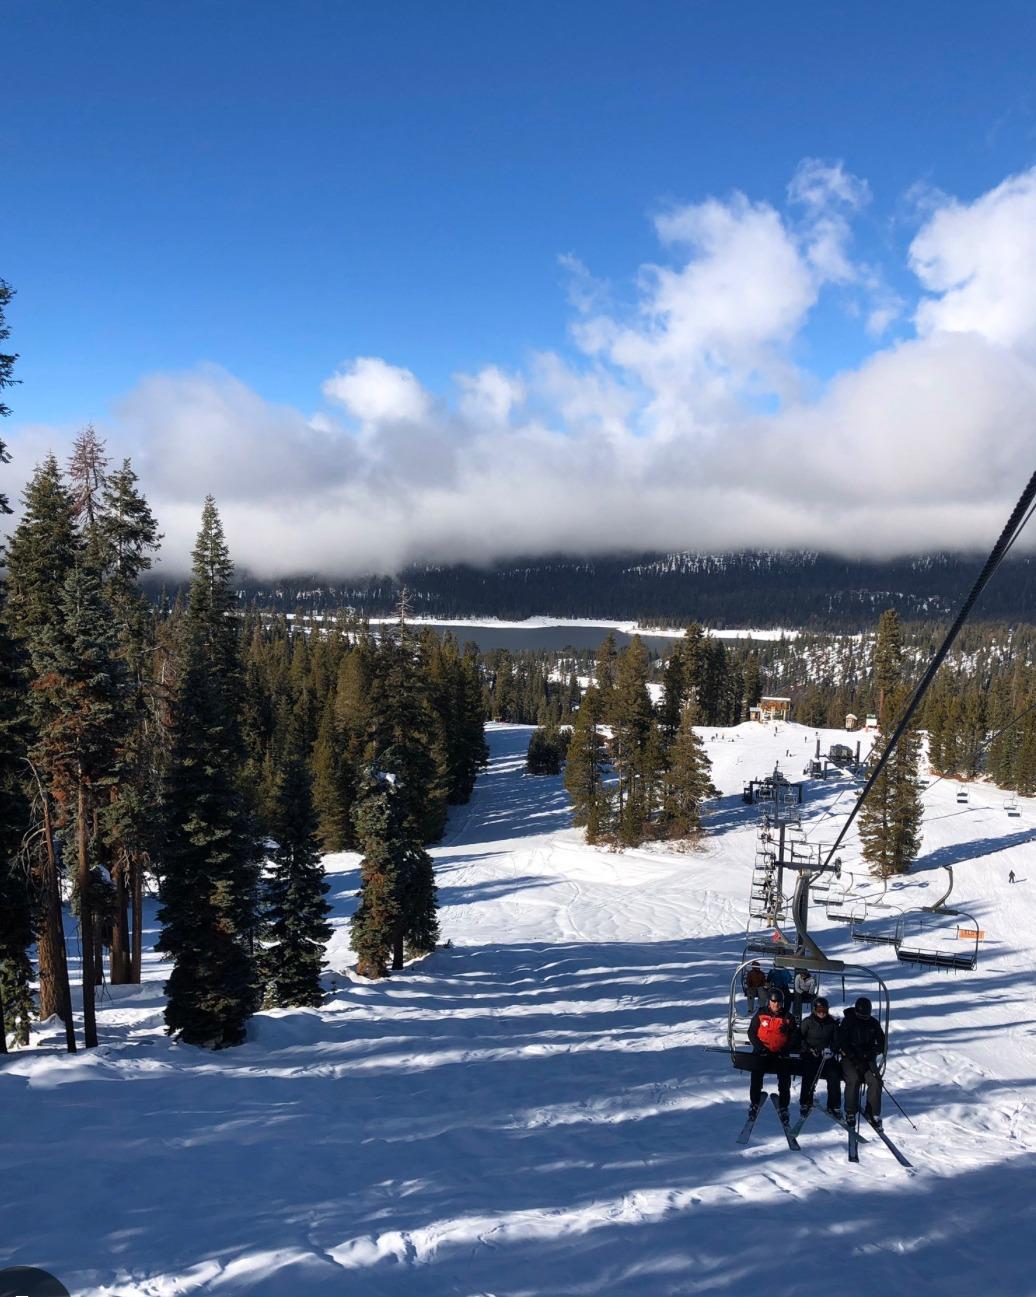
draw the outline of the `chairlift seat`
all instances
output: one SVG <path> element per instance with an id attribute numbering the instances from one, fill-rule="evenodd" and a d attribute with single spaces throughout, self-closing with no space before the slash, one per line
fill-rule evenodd
<path id="1" fill-rule="evenodd" d="M 975 971 L 977 965 L 977 953 L 973 952 L 963 953 L 935 950 L 909 949 L 900 945 L 897 949 L 897 957 L 900 962 L 921 966 L 947 970 Z"/>

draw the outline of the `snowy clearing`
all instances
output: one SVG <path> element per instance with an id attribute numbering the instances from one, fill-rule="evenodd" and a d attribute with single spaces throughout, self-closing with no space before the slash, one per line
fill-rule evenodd
<path id="1" fill-rule="evenodd" d="M 1033 938 L 1036 933 L 1036 801 L 1020 799 L 1021 816 L 1007 817 L 999 791 L 977 784 L 961 806 L 952 781 L 928 789 L 924 849 L 911 878 L 888 894 L 905 908 L 935 900 L 952 863 L 957 900 L 986 931 L 977 973 L 947 974 L 901 967 L 888 947 L 857 946 L 814 906 L 811 925 L 827 952 L 878 968 L 894 999 L 888 1083 L 918 1127 L 886 1105 L 887 1128 L 920 1170 L 910 1177 L 873 1138 L 850 1167 L 841 1132 L 818 1117 L 803 1129 L 801 1154 L 789 1151 L 772 1111 L 763 1111 L 748 1149 L 733 1143 L 746 1109 L 747 1080 L 718 1052 L 731 973 L 741 954 L 758 810 L 741 803 L 741 784 L 781 763 L 794 780 L 813 751 L 815 730 L 751 725 L 703 732 L 724 797 L 714 806 L 700 851 L 653 848 L 622 854 L 587 848 L 571 828 L 561 780 L 522 774 L 530 727 L 489 726 L 492 761 L 469 806 L 456 809 L 436 857 L 447 948 L 383 984 L 352 977 L 347 925 L 358 880 L 356 856 L 329 857 L 335 917 L 325 1004 L 318 1010 L 265 1012 L 252 1021 L 247 1045 L 215 1055 L 169 1042 L 161 1032 L 162 963 L 150 955 L 144 987 L 109 989 L 98 1007 L 102 1048 L 67 1058 L 51 1025 L 32 1048 L 0 1061 L 5 1158 L 0 1263 L 43 1266 L 83 1295 L 350 1293 L 452 1297 L 746 1293 L 798 1297 L 832 1285 L 858 1296 L 1032 1297 L 1036 1284 L 1027 1242 L 1036 1184 L 1031 1097 L 1036 1069 Z M 853 795 L 846 777 L 809 785 L 803 820 L 815 839 L 831 841 Z"/>

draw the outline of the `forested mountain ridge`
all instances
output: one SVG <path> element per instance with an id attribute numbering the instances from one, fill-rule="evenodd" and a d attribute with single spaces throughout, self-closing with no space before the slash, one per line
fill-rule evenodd
<path id="1" fill-rule="evenodd" d="M 397 606 L 401 587 L 407 586 L 415 615 L 435 618 L 492 617 L 517 621 L 535 615 L 612 620 L 638 619 L 643 624 L 683 625 L 694 619 L 714 627 L 788 627 L 833 631 L 856 631 L 872 628 L 881 609 L 893 608 L 904 621 L 941 621 L 953 614 L 981 566 L 981 556 L 950 554 L 922 555 L 892 560 L 850 559 L 829 554 L 748 551 L 726 555 L 687 553 L 517 559 L 485 567 L 414 565 L 393 576 L 370 576 L 349 580 L 320 579 L 314 576 L 266 580 L 239 573 L 236 582 L 241 604 L 323 613 L 346 606 L 371 615 L 391 614 Z M 1019 622 L 1032 621 L 1036 604 L 1036 559 L 1027 555 L 1009 559 L 977 610 L 983 618 Z"/>

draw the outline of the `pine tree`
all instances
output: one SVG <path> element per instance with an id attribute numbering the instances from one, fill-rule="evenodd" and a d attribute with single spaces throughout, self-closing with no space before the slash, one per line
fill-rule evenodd
<path id="1" fill-rule="evenodd" d="M 46 644 L 57 634 L 61 619 L 60 600 L 65 581 L 75 565 L 78 552 L 72 500 L 62 480 L 56 459 L 50 454 L 36 470 L 23 496 L 23 514 L 7 548 L 7 597 L 4 612 L 10 635 L 22 656 L 27 680 L 36 680 L 47 669 Z M 41 823 L 34 869 L 38 894 L 37 943 L 40 981 L 39 1012 L 43 1021 L 56 1014 L 65 1021 L 67 1049 L 75 1050 L 62 910 L 59 858 L 55 843 L 55 817 L 52 796 L 39 771 L 33 768 L 32 777 L 35 811 Z M 27 696 L 29 728 L 37 729 L 46 722 L 40 695 L 32 691 Z"/>
<path id="2" fill-rule="evenodd" d="M 611 714 L 613 734 L 611 748 L 613 761 L 619 777 L 617 789 L 617 812 L 620 842 L 632 847 L 642 841 L 651 816 L 660 761 L 651 700 L 647 688 L 649 662 L 646 650 L 639 636 L 635 636 L 619 660 Z"/>
<path id="3" fill-rule="evenodd" d="M 18 1044 L 27 1044 L 29 1040 L 29 1023 L 33 1009 L 31 988 L 32 972 L 28 951 L 33 939 L 31 894 L 27 871 L 20 857 L 21 840 L 29 822 L 28 806 L 22 788 L 25 749 L 24 710 L 15 664 L 15 650 L 3 624 L 2 609 L 4 587 L 0 583 L 0 1053 L 6 1052 L 6 1034 L 13 1033 Z"/>
<path id="4" fill-rule="evenodd" d="M 902 678 L 903 660 L 902 634 L 898 614 L 891 608 L 882 613 L 879 621 L 872 662 L 876 695 L 876 713 L 883 728 L 889 730 L 884 713 L 887 696 L 896 688 Z"/>
<path id="5" fill-rule="evenodd" d="M 669 752 L 668 768 L 665 775 L 660 828 L 666 838 L 682 838 L 694 833 L 700 826 L 700 808 L 703 801 L 717 793 L 711 782 L 711 764 L 700 739 L 695 732 L 696 711 L 694 703 L 685 706 L 677 736 Z"/>
<path id="6" fill-rule="evenodd" d="M 272 828 L 277 845 L 274 851 L 272 873 L 267 888 L 267 934 L 271 943 L 263 953 L 263 967 L 267 988 L 267 1002 L 275 1007 L 314 1006 L 321 1002 L 320 976 L 325 946 L 332 930 L 326 919 L 331 909 L 324 898 L 329 889 L 324 877 L 317 840 L 317 818 L 314 810 L 305 717 L 295 715 L 277 785 Z"/>
<path id="7" fill-rule="evenodd" d="M 873 785 L 859 817 L 859 830 L 863 856 L 874 875 L 883 878 L 909 872 L 910 865 L 920 850 L 923 807 L 918 781 L 921 741 L 917 730 L 912 723 L 901 737 L 891 758 L 877 781 Z M 909 700 L 906 690 L 900 688 L 887 693 L 884 699 L 888 720 L 888 732 L 893 731 Z"/>
<path id="8" fill-rule="evenodd" d="M 20 785 L 25 748 L 24 711 L 20 696 L 16 649 L 6 627 L 6 587 L 0 582 L 0 1053 L 7 1052 L 7 1035 L 11 1032 L 19 1045 L 29 1043 L 29 1023 L 33 1006 L 30 984 L 33 973 L 27 951 L 32 939 L 32 909 L 28 876 L 19 857 L 22 836 L 28 824 L 28 807 Z M 15 354 L 0 353 L 0 392 L 14 383 Z M 9 336 L 4 310 L 14 292 L 6 282 L 0 279 L 0 344 Z M 0 514 L 11 514 L 6 495 L 0 492 Z M 0 463 L 10 462 L 4 443 L 0 439 Z M 8 416 L 10 409 L 0 401 L 0 417 Z"/>
<path id="9" fill-rule="evenodd" d="M 103 814 L 107 861 L 114 885 L 114 914 L 111 948 L 111 981 L 139 983 L 142 936 L 143 869 L 156 841 L 154 827 L 159 819 L 161 736 L 155 717 L 161 691 L 155 677 L 155 623 L 152 611 L 137 584 L 142 573 L 149 570 L 161 540 L 153 513 L 137 486 L 137 478 L 128 458 L 115 470 L 107 474 L 100 439 L 77 458 L 83 461 L 76 470 L 83 480 L 81 516 L 87 517 L 105 593 L 118 629 L 118 652 L 128 679 L 109 800 Z M 133 907 L 133 927 L 130 931 L 129 912 Z"/>
<path id="10" fill-rule="evenodd" d="M 311 759 L 313 786 L 313 799 L 318 826 L 318 837 L 322 849 L 327 852 L 337 852 L 347 850 L 353 839 L 351 820 L 351 798 L 346 796 L 343 766 L 344 759 L 343 744 L 335 717 L 335 696 L 330 692 L 327 697 Z"/>
<path id="11" fill-rule="evenodd" d="M 618 675 L 619 657 L 614 633 L 609 631 L 598 650 L 595 663 L 594 680 L 598 692 L 602 723 L 611 723 L 613 706 Z"/>
<path id="12" fill-rule="evenodd" d="M 96 573 L 83 561 L 66 578 L 59 605 L 60 621 L 41 636 L 34 653 L 39 674 L 32 685 L 37 704 L 37 724 L 33 755 L 73 833 L 82 952 L 84 1035 L 87 1048 L 97 1045 L 94 988 L 100 971 L 95 964 L 92 875 L 96 861 L 95 816 L 112 769 L 124 690 L 124 672 L 117 656 L 117 642 L 110 605 L 104 599 Z"/>
<path id="13" fill-rule="evenodd" d="M 441 743 L 441 726 L 430 701 L 424 648 L 402 618 L 396 626 L 385 629 L 376 656 L 365 752 L 365 769 L 354 820 L 362 852 L 360 906 L 353 920 L 353 943 L 366 976 L 383 976 L 390 961 L 394 971 L 403 967 L 404 950 L 413 956 L 433 950 L 438 938 L 438 899 L 431 859 L 423 845 L 440 837 L 445 820 L 447 787 Z"/>
<path id="14" fill-rule="evenodd" d="M 351 943 L 357 955 L 357 970 L 360 975 L 375 979 L 386 976 L 402 943 L 401 873 L 405 872 L 404 861 L 412 843 L 405 826 L 406 812 L 392 780 L 372 773 L 355 812 L 356 834 L 362 849 L 360 902 L 350 921 Z"/>
<path id="15" fill-rule="evenodd" d="M 184 666 L 174 712 L 170 764 L 166 782 L 166 820 L 160 918 L 163 926 L 158 948 L 173 959 L 165 1016 L 168 1030 L 187 1042 L 218 1048 L 243 1042 L 247 1019 L 257 1006 L 258 984 L 254 955 L 259 852 L 255 827 L 248 814 L 239 783 L 245 755 L 239 729 L 240 669 L 232 611 L 232 566 L 214 501 L 207 497 L 195 551 L 184 629 Z"/>
<path id="16" fill-rule="evenodd" d="M 564 785 L 572 801 L 574 825 L 586 828 L 586 841 L 592 845 L 607 831 L 609 819 L 609 798 L 604 783 L 607 755 L 604 739 L 600 731 L 602 708 L 600 692 L 591 685 L 585 692 L 574 722 L 565 769 Z"/>

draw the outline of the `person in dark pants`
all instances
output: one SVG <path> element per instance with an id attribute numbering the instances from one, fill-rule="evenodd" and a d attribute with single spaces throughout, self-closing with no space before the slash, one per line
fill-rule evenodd
<path id="1" fill-rule="evenodd" d="M 854 1006 L 847 1009 L 836 1036 L 838 1049 L 841 1054 L 842 1072 L 845 1088 L 846 1122 L 851 1127 L 856 1124 L 860 1090 L 866 1085 L 868 1113 L 877 1128 L 881 1129 L 881 1077 L 877 1062 L 878 1056 L 885 1053 L 886 1039 L 881 1026 L 872 1015 L 872 1005 L 869 998 L 860 996 Z"/>
<path id="2" fill-rule="evenodd" d="M 774 1071 L 778 1082 L 778 1104 L 782 1119 L 786 1120 L 790 1103 L 791 1072 L 788 1057 L 797 1041 L 797 1030 L 793 1017 L 785 1010 L 783 992 L 773 987 L 768 993 L 768 1003 L 753 1016 L 748 1032 L 756 1057 L 753 1061 L 750 1084 L 750 1110 L 754 1114 L 761 1102 L 764 1074 Z"/>
<path id="3" fill-rule="evenodd" d="M 812 1012 L 802 1020 L 800 1031 L 800 1056 L 802 1067 L 800 1094 L 801 1115 L 805 1116 L 813 1106 L 816 1082 L 822 1077 L 827 1084 L 827 1111 L 840 1117 L 841 1068 L 834 1057 L 837 1047 L 837 1035 L 839 1021 L 830 1014 L 828 999 L 819 995 L 814 1002 Z"/>

